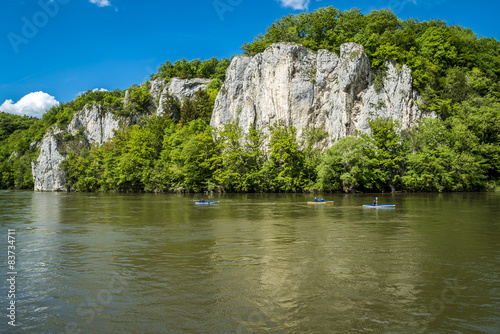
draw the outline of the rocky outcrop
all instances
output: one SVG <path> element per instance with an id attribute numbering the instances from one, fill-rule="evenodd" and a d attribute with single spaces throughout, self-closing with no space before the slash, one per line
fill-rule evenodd
<path id="1" fill-rule="evenodd" d="M 59 164 L 66 158 L 59 151 L 60 142 L 64 131 L 57 128 L 46 133 L 40 144 L 40 154 L 36 161 L 32 161 L 32 173 L 34 180 L 34 191 L 62 191 L 66 190 L 65 185 L 65 173 L 60 169 Z"/>
<path id="2" fill-rule="evenodd" d="M 149 91 L 151 95 L 153 100 L 157 100 L 160 96 L 160 95 L 167 83 L 166 80 L 165 80 L 161 78 L 157 78 L 157 79 L 151 81 L 151 86 Z"/>
<path id="3" fill-rule="evenodd" d="M 94 105 L 86 105 L 83 110 L 75 114 L 72 119 L 66 130 L 57 129 L 49 130 L 43 138 L 40 144 L 40 153 L 38 158 L 32 164 L 32 172 L 34 180 L 34 191 L 63 191 L 67 190 L 65 186 L 65 174 L 62 170 L 59 165 L 66 157 L 66 147 L 65 138 L 68 133 L 74 136 L 80 133 L 82 136 L 80 145 L 90 145 L 94 144 L 101 145 L 114 136 L 115 132 L 119 128 L 121 120 L 109 112 L 103 112 L 102 107 Z"/>
<path id="4" fill-rule="evenodd" d="M 83 110 L 74 115 L 68 127 L 67 132 L 76 135 L 81 128 L 83 131 L 84 137 L 88 143 L 101 145 L 114 136 L 114 131 L 119 129 L 119 119 L 109 112 L 103 112 L 101 106 L 91 105 L 86 105 Z"/>
<path id="5" fill-rule="evenodd" d="M 120 121 L 112 114 L 108 112 L 103 112 L 101 106 L 91 105 L 86 105 L 82 111 L 76 113 L 71 120 L 68 126 L 68 132 L 75 136 L 81 128 L 85 138 L 89 144 L 96 144 L 101 145 L 114 136 L 114 131 L 119 129 Z"/>
<path id="6" fill-rule="evenodd" d="M 183 102 L 184 98 L 191 98 L 194 94 L 194 93 L 200 89 L 205 90 L 207 89 L 207 85 L 209 84 L 211 80 L 198 78 L 192 79 L 186 79 L 172 78 L 168 84 L 164 88 L 160 96 L 159 105 L 157 111 L 157 115 L 162 115 L 164 112 L 163 103 L 168 95 L 175 97 L 179 102 Z"/>
<path id="7" fill-rule="evenodd" d="M 341 46 L 340 57 L 324 49 L 315 53 L 299 45 L 280 43 L 271 46 L 264 52 L 253 57 L 235 56 L 226 73 L 226 80 L 218 94 L 210 125 L 217 128 L 230 121 L 236 121 L 246 132 L 253 123 L 256 128 L 265 130 L 280 119 L 287 125 L 296 126 L 298 138 L 307 127 L 324 128 L 329 134 L 328 145 L 345 136 L 354 135 L 356 131 L 369 132 L 368 120 L 371 118 L 388 117 L 398 120 L 403 128 L 408 127 L 423 116 L 415 103 L 416 95 L 412 87 L 411 72 L 409 68 L 388 63 L 381 87 L 376 87 L 369 59 L 361 46 L 354 43 L 348 43 Z"/>

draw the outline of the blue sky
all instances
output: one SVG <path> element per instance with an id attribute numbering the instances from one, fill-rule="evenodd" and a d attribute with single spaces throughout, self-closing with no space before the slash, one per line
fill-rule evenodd
<path id="1" fill-rule="evenodd" d="M 361 9 L 365 14 L 374 9 L 391 8 L 402 19 L 413 17 L 421 21 L 438 18 L 473 29 L 478 35 L 500 39 L 500 28 L 497 23 L 497 16 L 500 11 L 500 1 L 428 0 L 350 0 L 186 0 L 182 1 L 128 0 L 2 0 L 0 15 L 0 110 L 9 112 L 39 116 L 48 108 L 58 102 L 67 102 L 72 100 L 81 92 L 91 89 L 125 89 L 131 85 L 143 83 L 165 60 L 230 57 L 241 53 L 241 45 L 252 40 L 257 34 L 265 32 L 265 28 L 284 15 L 330 6 L 345 10 L 355 7 Z"/>

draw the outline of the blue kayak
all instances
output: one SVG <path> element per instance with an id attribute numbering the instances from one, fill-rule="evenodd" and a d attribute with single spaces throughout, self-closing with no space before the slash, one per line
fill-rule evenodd
<path id="1" fill-rule="evenodd" d="M 200 205 L 205 205 L 216 204 L 220 202 L 218 201 L 199 201 L 195 202 L 195 204 Z"/>
<path id="2" fill-rule="evenodd" d="M 395 208 L 395 205 L 393 204 L 380 204 L 376 205 L 370 204 L 367 204 L 363 205 L 363 207 L 368 208 Z"/>

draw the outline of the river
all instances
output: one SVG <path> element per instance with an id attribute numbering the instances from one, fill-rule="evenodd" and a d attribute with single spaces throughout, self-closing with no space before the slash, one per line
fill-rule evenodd
<path id="1" fill-rule="evenodd" d="M 221 203 L 200 207 L 193 203 L 200 195 L 152 194 L 49 193 L 0 191 L 1 253 L 5 260 L 0 266 L 3 277 L 9 279 L 15 269 L 15 296 L 8 297 L 12 282 L 4 280 L 0 291 L 3 301 L 0 331 L 12 333 L 498 333 L 500 329 L 500 193 L 322 195 L 335 201 L 334 205 L 307 205 L 310 194 L 229 194 L 204 197 Z M 381 203 L 395 203 L 395 209 L 365 209 L 362 204 L 371 203 L 376 195 Z M 15 264 L 12 269 L 7 266 L 8 246 L 15 244 Z M 9 306 L 15 300 L 15 326 L 8 324 Z M 8 230 L 15 230 L 15 241 L 8 242 Z"/>

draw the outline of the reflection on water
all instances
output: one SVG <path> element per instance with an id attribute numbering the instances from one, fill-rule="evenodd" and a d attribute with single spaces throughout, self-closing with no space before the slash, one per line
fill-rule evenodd
<path id="1" fill-rule="evenodd" d="M 500 194 L 418 194 L 378 195 L 380 202 L 397 204 L 394 210 L 363 209 L 362 205 L 373 201 L 372 195 L 329 195 L 336 201 L 334 206 L 308 206 L 309 195 L 299 194 L 260 195 L 219 195 L 220 205 L 195 206 L 196 197 L 187 195 L 34 193 L 2 191 L 0 195 L 0 215 L 3 229 L 16 228 L 18 241 L 18 304 L 19 326 L 14 331 L 22 333 L 319 333 L 376 332 L 413 333 L 440 332 L 494 332 L 500 327 L 499 312 L 500 308 L 498 266 L 500 262 Z M 6 296 L 6 286 L 2 286 L 1 294 Z M 6 240 L 2 240 L 1 247 L 6 250 Z"/>

